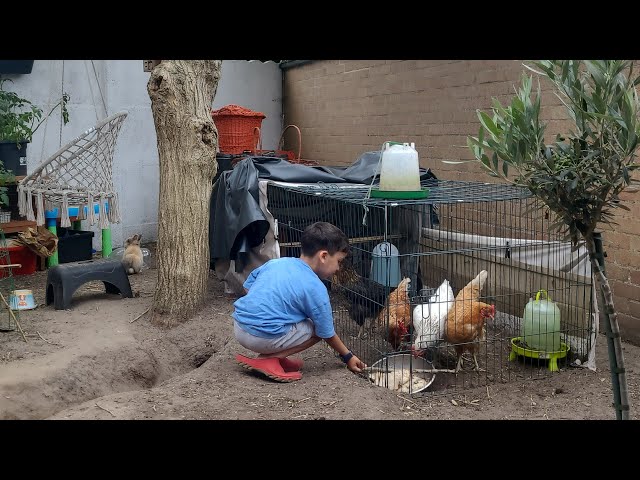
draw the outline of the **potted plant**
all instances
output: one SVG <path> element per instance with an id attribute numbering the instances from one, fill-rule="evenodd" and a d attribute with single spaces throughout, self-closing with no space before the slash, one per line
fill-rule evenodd
<path id="1" fill-rule="evenodd" d="M 8 171 L 2 166 L 0 164 L 0 223 L 8 223 L 11 219 L 11 210 L 6 210 L 5 207 L 8 207 L 10 202 L 8 190 L 11 185 L 15 184 L 16 179 L 14 174 L 12 172 Z"/>
<path id="2" fill-rule="evenodd" d="M 61 99 L 49 112 L 43 119 L 43 110 L 30 101 L 11 91 L 5 89 L 6 82 L 13 80 L 0 78 L 0 160 L 6 169 L 17 175 L 26 175 L 26 151 L 27 145 L 32 139 L 33 135 L 54 110 L 61 106 L 64 124 L 68 123 L 69 119 L 67 104 L 70 98 L 68 94 L 64 93 Z"/>

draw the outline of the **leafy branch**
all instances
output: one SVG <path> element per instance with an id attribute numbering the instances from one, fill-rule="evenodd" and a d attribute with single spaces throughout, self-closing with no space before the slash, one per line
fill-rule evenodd
<path id="1" fill-rule="evenodd" d="M 69 120 L 69 115 L 67 107 L 70 97 L 67 93 L 63 93 L 62 98 L 51 109 L 46 116 L 43 117 L 42 109 L 26 99 L 11 91 L 5 90 L 5 83 L 13 80 L 0 78 L 0 141 L 14 141 L 17 143 L 24 141 L 30 142 L 34 134 L 46 119 L 59 107 L 61 107 L 63 122 L 66 126 Z"/>
<path id="2" fill-rule="evenodd" d="M 541 60 L 524 67 L 541 77 L 546 77 L 556 88 L 556 95 L 565 107 L 574 128 L 564 135 L 557 135 L 554 142 L 545 145 L 545 124 L 540 119 L 541 96 L 539 82 L 534 96 L 532 77 L 523 73 L 522 82 L 510 104 L 504 106 L 494 98 L 491 114 L 477 111 L 480 124 L 478 137 L 468 137 L 467 143 L 474 156 L 490 174 L 526 187 L 555 213 L 559 220 L 551 226 L 560 230 L 565 230 L 574 247 L 583 239 L 589 254 L 593 273 L 602 293 L 616 414 L 619 419 L 629 419 L 629 402 L 619 330 L 612 292 L 596 249 L 596 230 L 600 223 L 612 224 L 615 208 L 630 210 L 620 201 L 620 192 L 639 182 L 631 176 L 637 168 L 636 155 L 640 134 L 640 105 L 636 88 L 640 80 L 633 72 L 633 62 L 626 60 Z M 510 169 L 515 175 L 513 181 L 509 176 Z"/>

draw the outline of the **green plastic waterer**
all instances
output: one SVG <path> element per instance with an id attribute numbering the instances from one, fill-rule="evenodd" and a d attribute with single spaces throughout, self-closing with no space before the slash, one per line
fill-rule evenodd
<path id="1" fill-rule="evenodd" d="M 566 357 L 570 347 L 561 341 L 560 332 L 560 311 L 556 303 L 552 301 L 545 289 L 537 292 L 535 300 L 531 298 L 525 307 L 521 327 L 521 336 L 512 339 L 509 360 L 514 361 L 518 355 L 536 359 L 545 359 L 550 361 L 548 367 L 551 372 L 558 371 L 557 360 Z M 546 295 L 546 299 L 540 299 L 542 292 Z"/>
<path id="2" fill-rule="evenodd" d="M 539 290 L 536 295 L 535 300 L 531 298 L 525 307 L 521 327 L 521 335 L 525 344 L 531 349 L 548 352 L 554 352 L 560 350 L 561 343 L 560 332 L 560 322 L 561 318 L 560 311 L 556 303 L 551 300 L 546 290 Z M 546 299 L 540 299 L 542 293 L 546 294 Z"/>

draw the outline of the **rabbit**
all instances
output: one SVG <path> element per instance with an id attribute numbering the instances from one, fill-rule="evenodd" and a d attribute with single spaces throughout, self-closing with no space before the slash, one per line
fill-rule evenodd
<path id="1" fill-rule="evenodd" d="M 136 234 L 126 240 L 124 244 L 125 250 L 122 259 L 122 263 L 128 275 L 136 273 L 140 273 L 143 265 L 143 254 L 140 245 L 142 234 Z"/>

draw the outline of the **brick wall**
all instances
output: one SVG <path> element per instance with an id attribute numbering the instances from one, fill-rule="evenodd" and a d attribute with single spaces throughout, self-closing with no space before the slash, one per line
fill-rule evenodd
<path id="1" fill-rule="evenodd" d="M 374 60 L 370 61 L 333 60 L 313 62 L 286 70 L 283 95 L 286 125 L 292 123 L 300 127 L 302 134 L 302 158 L 316 160 L 322 164 L 349 165 L 363 152 L 378 149 L 385 140 L 401 140 L 415 142 L 421 166 L 431 168 L 439 178 L 451 180 L 475 180 L 498 181 L 486 175 L 477 162 L 456 165 L 444 164 L 442 160 L 469 160 L 473 158 L 466 144 L 467 135 L 477 135 L 479 125 L 475 109 L 489 110 L 493 96 L 504 104 L 510 101 L 524 69 L 521 61 L 463 60 Z M 616 217 L 617 227 L 602 226 L 607 256 L 607 271 L 614 294 L 623 338 L 640 345 L 640 193 L 623 195 L 630 212 L 620 210 Z M 542 86 L 542 117 L 549 122 L 547 132 L 549 141 L 558 133 L 566 131 L 567 117 L 563 106 L 547 83 Z M 296 138 L 287 136 L 286 148 L 295 148 Z"/>

